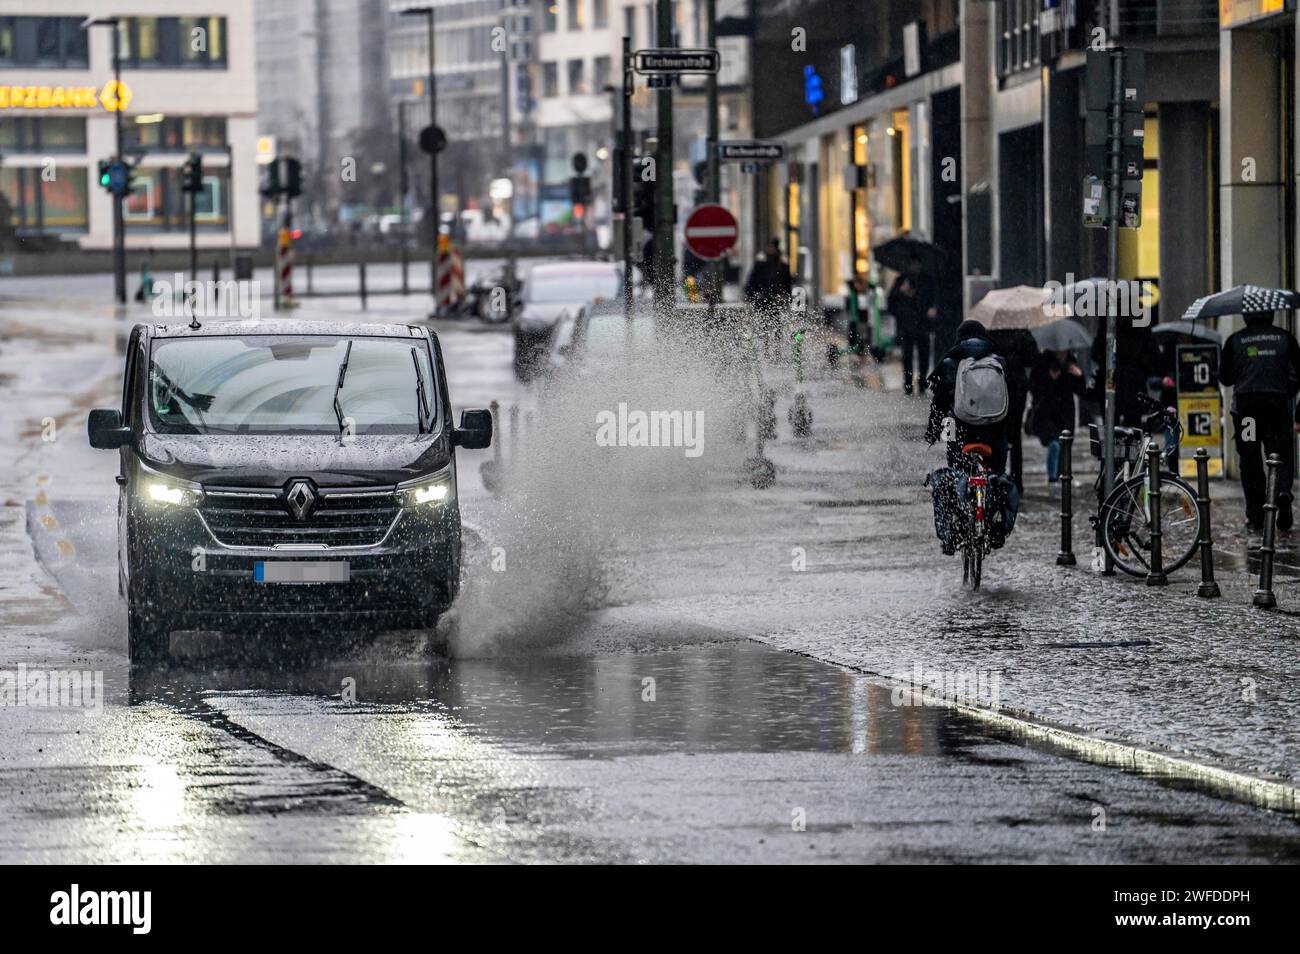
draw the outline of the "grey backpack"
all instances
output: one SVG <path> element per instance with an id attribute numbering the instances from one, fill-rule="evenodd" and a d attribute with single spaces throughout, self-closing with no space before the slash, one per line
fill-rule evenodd
<path id="1" fill-rule="evenodd" d="M 985 425 L 997 423 L 1005 418 L 1009 408 L 1009 394 L 1004 369 L 1000 360 L 995 356 L 991 355 L 979 358 L 969 357 L 961 360 L 958 366 L 954 396 L 954 414 L 958 420 L 970 425 Z"/>

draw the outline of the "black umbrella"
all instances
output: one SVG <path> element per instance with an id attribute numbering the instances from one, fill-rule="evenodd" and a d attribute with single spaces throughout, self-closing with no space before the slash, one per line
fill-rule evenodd
<path id="1" fill-rule="evenodd" d="M 1239 285 L 1224 291 L 1199 298 L 1191 304 L 1182 316 L 1185 321 L 1229 315 L 1269 312 L 1300 307 L 1300 293 L 1294 291 L 1248 285 Z"/>
<path id="2" fill-rule="evenodd" d="M 873 248 L 874 257 L 883 266 L 897 272 L 906 272 L 913 258 L 919 259 L 922 271 L 933 276 L 938 276 L 947 257 L 946 251 L 935 244 L 905 233 Z"/>

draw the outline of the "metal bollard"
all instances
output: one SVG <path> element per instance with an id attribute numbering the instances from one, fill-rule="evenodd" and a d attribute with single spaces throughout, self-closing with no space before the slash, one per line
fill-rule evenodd
<path id="1" fill-rule="evenodd" d="M 1270 453 L 1266 462 L 1267 471 L 1265 512 L 1263 538 L 1260 548 L 1260 556 L 1261 560 L 1259 584 L 1253 599 L 1253 606 L 1265 609 L 1276 608 L 1277 602 L 1273 590 L 1273 567 L 1276 537 L 1278 484 L 1278 473 L 1281 463 L 1279 455 Z"/>
<path id="2" fill-rule="evenodd" d="M 1209 453 L 1204 447 L 1196 450 L 1197 485 L 1198 507 L 1200 514 L 1200 535 L 1198 545 L 1200 549 L 1202 580 L 1198 588 L 1198 596 L 1209 598 L 1218 598 L 1221 594 L 1220 589 L 1214 578 L 1212 537 L 1210 519 L 1210 497 L 1208 467 Z"/>
<path id="3" fill-rule="evenodd" d="M 1073 432 L 1064 430 L 1060 436 L 1061 449 L 1059 482 L 1061 487 L 1061 545 L 1056 561 L 1056 565 L 1067 566 L 1076 565 L 1076 558 L 1072 550 L 1072 454 Z"/>
<path id="4" fill-rule="evenodd" d="M 362 261 L 359 264 L 359 287 L 361 303 L 361 308 L 365 310 L 367 303 L 366 263 Z"/>
<path id="5" fill-rule="evenodd" d="M 501 452 L 499 402 L 496 400 L 491 400 L 489 406 L 493 429 L 493 459 L 499 466 L 501 458 Z"/>
<path id="6" fill-rule="evenodd" d="M 1150 511 L 1150 569 L 1145 581 L 1148 586 L 1166 586 L 1169 580 L 1163 569 L 1162 534 L 1161 521 L 1162 473 L 1161 464 L 1162 448 L 1153 445 L 1148 450 L 1148 507 Z"/>
<path id="7" fill-rule="evenodd" d="M 307 294 L 310 295 L 313 293 L 313 257 L 310 253 L 306 259 Z"/>
<path id="8" fill-rule="evenodd" d="M 512 462 L 516 459 L 518 451 L 519 427 L 519 409 L 518 405 L 512 405 L 510 409 L 510 454 Z"/>
<path id="9" fill-rule="evenodd" d="M 215 284 L 220 281 L 220 262 L 214 259 L 212 266 L 212 280 Z"/>

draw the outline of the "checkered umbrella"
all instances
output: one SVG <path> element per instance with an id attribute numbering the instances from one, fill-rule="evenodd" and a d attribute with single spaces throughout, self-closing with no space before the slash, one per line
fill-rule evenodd
<path id="1" fill-rule="evenodd" d="M 1229 315 L 1269 312 L 1300 307 L 1300 293 L 1288 290 L 1262 287 L 1247 284 L 1236 286 L 1224 291 L 1197 299 L 1184 313 L 1183 320 L 1192 320 Z"/>

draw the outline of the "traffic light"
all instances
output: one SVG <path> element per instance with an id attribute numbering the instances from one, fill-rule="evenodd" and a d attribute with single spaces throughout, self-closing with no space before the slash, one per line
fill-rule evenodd
<path id="1" fill-rule="evenodd" d="M 104 189 L 115 196 L 124 196 L 130 194 L 132 182 L 131 177 L 131 167 L 122 160 L 98 160 L 99 183 Z"/>
<path id="2" fill-rule="evenodd" d="M 656 221 L 655 206 L 655 181 L 642 179 L 634 173 L 633 194 L 633 214 L 642 222 L 646 229 L 653 229 Z"/>
<path id="3" fill-rule="evenodd" d="M 203 182 L 202 159 L 201 155 L 197 153 L 191 153 L 182 167 L 182 191 L 196 193 L 203 191 Z"/>
<path id="4" fill-rule="evenodd" d="M 283 180 L 284 190 L 291 198 L 301 195 L 302 190 L 301 177 L 301 165 L 299 160 L 293 157 L 286 157 L 282 160 L 284 164 Z"/>
<path id="5" fill-rule="evenodd" d="M 279 174 L 280 164 L 278 159 L 274 159 L 266 165 L 266 177 L 260 189 L 262 195 L 268 197 L 274 197 L 280 194 L 282 190 Z"/>
<path id="6" fill-rule="evenodd" d="M 577 175 L 570 178 L 570 198 L 573 206 L 585 206 L 590 204 L 592 193 L 590 176 Z"/>

